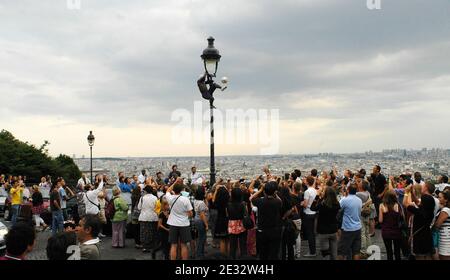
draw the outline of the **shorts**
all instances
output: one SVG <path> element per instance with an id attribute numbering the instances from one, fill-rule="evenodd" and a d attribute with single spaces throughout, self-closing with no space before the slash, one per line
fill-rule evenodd
<path id="1" fill-rule="evenodd" d="M 342 230 L 340 240 L 339 238 L 338 251 L 338 255 L 348 257 L 361 254 L 360 253 L 361 247 L 361 230 L 353 231 L 346 231 Z"/>
<path id="2" fill-rule="evenodd" d="M 191 233 L 191 228 L 190 226 L 182 227 L 174 226 L 170 226 L 169 229 L 169 243 L 172 244 L 178 244 L 178 242 L 185 243 L 186 243 L 190 242 L 192 238 Z"/>

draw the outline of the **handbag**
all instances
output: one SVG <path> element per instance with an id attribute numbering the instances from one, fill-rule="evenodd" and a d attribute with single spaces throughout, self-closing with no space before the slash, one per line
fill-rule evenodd
<path id="1" fill-rule="evenodd" d="M 138 208 L 139 204 L 142 204 L 143 196 L 140 199 L 140 200 L 136 206 L 134 208 L 131 217 L 134 222 L 138 221 L 141 211 L 142 210 Z M 142 205 L 141 206 L 142 208 Z"/>

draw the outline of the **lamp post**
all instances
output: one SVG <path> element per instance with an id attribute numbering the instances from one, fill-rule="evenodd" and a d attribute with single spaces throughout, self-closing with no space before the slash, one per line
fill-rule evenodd
<path id="1" fill-rule="evenodd" d="M 206 85 L 209 85 L 208 93 L 210 106 L 210 185 L 212 186 L 216 182 L 215 178 L 216 174 L 215 167 L 214 142 L 214 116 L 213 112 L 214 108 L 215 108 L 213 104 L 214 100 L 213 95 L 215 88 L 222 88 L 214 83 L 213 77 L 216 77 L 217 70 L 218 66 L 221 56 L 218 51 L 214 46 L 214 38 L 212 37 L 207 38 L 208 43 L 208 47 L 203 50 L 201 57 L 204 63 L 205 75 L 206 80 L 204 83 L 205 89 L 206 91 Z M 205 94 L 203 90 L 202 95 Z"/>
<path id="2" fill-rule="evenodd" d="M 87 138 L 88 143 L 90 148 L 90 169 L 91 185 L 93 182 L 93 166 L 92 149 L 94 144 L 95 138 L 91 130 L 90 133 Z"/>

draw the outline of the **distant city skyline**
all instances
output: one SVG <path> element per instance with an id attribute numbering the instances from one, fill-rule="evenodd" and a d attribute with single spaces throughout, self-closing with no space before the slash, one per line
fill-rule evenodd
<path id="1" fill-rule="evenodd" d="M 369 150 L 365 151 L 353 152 L 345 152 L 341 153 L 331 152 L 307 153 L 293 153 L 268 155 L 250 154 L 230 154 L 216 155 L 216 157 L 241 157 L 239 156 L 248 157 L 255 157 L 288 156 L 304 156 L 315 155 L 319 156 L 324 155 L 340 155 L 363 154 L 372 153 L 376 154 L 400 151 L 413 152 L 423 152 L 425 148 L 427 152 L 438 151 L 450 153 L 450 148 L 428 147 L 424 148 L 416 149 L 394 148 L 385 149 L 377 151 Z M 102 156 L 92 157 L 95 159 L 115 159 L 138 158 L 182 158 L 205 157 L 209 157 L 209 155 L 202 156 L 194 155 L 181 155 L 169 156 L 165 155 L 161 156 L 148 156 L 142 155 L 144 156 Z M 89 156 L 83 155 L 76 157 L 73 154 L 72 158 L 79 159 L 85 159 Z"/>

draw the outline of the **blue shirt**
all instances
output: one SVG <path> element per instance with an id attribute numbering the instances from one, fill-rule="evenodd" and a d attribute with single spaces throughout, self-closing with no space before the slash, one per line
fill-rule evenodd
<path id="1" fill-rule="evenodd" d="M 122 192 L 131 192 L 132 189 L 131 186 L 125 183 L 120 183 L 120 185 L 119 186 Z"/>
<path id="2" fill-rule="evenodd" d="M 361 222 L 360 218 L 362 206 L 362 200 L 355 195 L 351 195 L 351 194 L 341 200 L 340 203 L 343 213 L 342 230 L 347 231 L 356 231 L 361 229 Z"/>
<path id="3" fill-rule="evenodd" d="M 65 209 L 67 208 L 66 204 L 66 200 L 64 200 L 64 197 L 68 196 L 67 195 L 64 189 L 64 188 L 61 187 L 58 191 L 59 193 L 60 199 L 60 203 L 61 209 Z"/>

